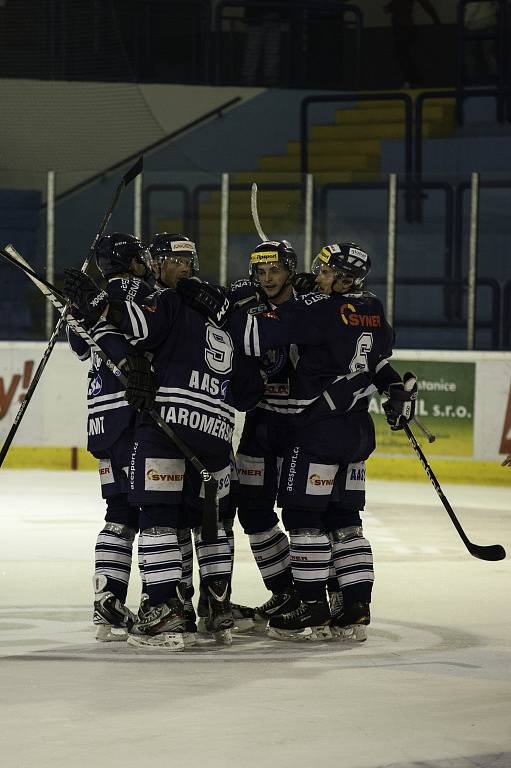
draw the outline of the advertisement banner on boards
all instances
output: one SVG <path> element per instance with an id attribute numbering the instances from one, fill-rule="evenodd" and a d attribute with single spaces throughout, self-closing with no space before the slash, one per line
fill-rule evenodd
<path id="1" fill-rule="evenodd" d="M 401 375 L 411 370 L 416 374 L 419 392 L 416 407 L 416 415 L 430 431 L 434 432 L 437 438 L 436 442 L 428 446 L 428 453 L 432 455 L 471 458 L 474 452 L 474 430 L 475 376 L 476 362 L 452 362 L 426 361 L 414 362 L 393 360 L 392 364 Z M 377 395 L 371 401 L 369 409 L 375 423 L 377 442 L 377 454 L 408 454 L 410 450 L 407 438 L 401 431 L 392 432 L 386 422 L 381 404 L 383 398 Z"/>

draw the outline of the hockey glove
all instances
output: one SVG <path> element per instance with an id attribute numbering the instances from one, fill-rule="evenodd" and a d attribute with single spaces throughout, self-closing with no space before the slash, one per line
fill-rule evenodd
<path id="1" fill-rule="evenodd" d="M 315 276 L 311 273 L 304 272 L 302 273 L 296 273 L 294 281 L 293 286 L 298 294 L 303 294 L 313 292 L 317 289 L 317 285 L 315 281 Z"/>
<path id="2" fill-rule="evenodd" d="M 186 304 L 200 313 L 205 316 L 219 327 L 222 327 L 226 322 L 228 318 L 231 306 L 229 299 L 217 288 L 194 277 L 195 278 L 184 278 L 178 281 L 176 290 Z"/>
<path id="3" fill-rule="evenodd" d="M 387 422 L 391 427 L 392 431 L 396 431 L 401 429 L 414 417 L 418 389 L 415 374 L 408 372 L 404 374 L 402 382 L 395 383 L 390 385 L 388 391 L 388 400 L 383 403 L 382 406 L 385 413 Z"/>
<path id="4" fill-rule="evenodd" d="M 145 356 L 129 355 L 122 365 L 122 369 L 127 378 L 125 398 L 129 405 L 138 411 L 149 410 L 154 406 L 157 389 L 155 375 L 150 362 Z"/>
<path id="5" fill-rule="evenodd" d="M 65 271 L 64 293 L 77 309 L 80 316 L 84 317 L 90 328 L 97 323 L 108 305 L 109 301 L 107 292 L 99 288 L 93 280 L 86 274 L 75 268 L 66 268 Z"/>

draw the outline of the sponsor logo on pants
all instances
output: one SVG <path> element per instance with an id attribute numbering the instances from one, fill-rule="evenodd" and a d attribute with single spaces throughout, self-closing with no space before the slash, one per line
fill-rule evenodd
<path id="1" fill-rule="evenodd" d="M 264 483 L 264 459 L 261 457 L 254 457 L 238 453 L 236 457 L 236 465 L 238 474 L 238 478 L 241 485 L 262 486 Z"/>
<path id="2" fill-rule="evenodd" d="M 111 462 L 109 459 L 100 459 L 99 464 L 99 471 L 101 486 L 105 485 L 110 484 L 114 482 L 114 478 L 113 473 Z"/>
<path id="3" fill-rule="evenodd" d="M 306 494 L 311 495 L 330 495 L 333 488 L 338 467 L 338 465 L 329 465 L 310 463 L 309 467 Z"/>
<path id="4" fill-rule="evenodd" d="M 144 486 L 145 490 L 153 491 L 178 492 L 182 490 L 183 486 L 185 463 L 183 459 L 145 458 L 145 482 Z"/>
<path id="5" fill-rule="evenodd" d="M 361 491 L 365 491 L 365 462 L 361 462 L 357 463 L 352 463 L 348 465 L 346 472 L 346 479 L 345 488 L 346 490 Z"/>
<path id="6" fill-rule="evenodd" d="M 230 465 L 222 470 L 212 473 L 213 477 L 217 480 L 218 485 L 217 492 L 218 500 L 228 496 L 230 487 L 231 475 L 231 470 Z M 199 496 L 204 499 L 204 485 L 202 483 Z"/>

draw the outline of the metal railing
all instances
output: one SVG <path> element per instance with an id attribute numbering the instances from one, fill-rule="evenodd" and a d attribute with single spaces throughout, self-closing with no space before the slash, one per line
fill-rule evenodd
<path id="1" fill-rule="evenodd" d="M 489 329 L 491 332 L 492 348 L 496 350 L 500 348 L 501 328 L 501 289 L 498 281 L 492 278 L 480 277 L 477 281 L 476 289 L 490 288 L 492 297 L 491 304 L 491 320 L 476 319 L 475 324 L 475 329 Z M 407 319 L 397 316 L 394 320 L 394 328 L 446 328 L 467 328 L 467 349 L 470 333 L 470 329 L 466 321 L 458 320 L 433 319 L 425 317 L 415 319 Z M 461 280 L 441 278 L 421 277 L 403 277 L 395 279 L 396 286 L 433 286 L 443 287 L 453 290 L 458 290 L 467 295 L 467 302 L 470 298 L 467 284 Z M 370 282 L 374 284 L 385 284 L 386 278 L 373 278 Z"/>

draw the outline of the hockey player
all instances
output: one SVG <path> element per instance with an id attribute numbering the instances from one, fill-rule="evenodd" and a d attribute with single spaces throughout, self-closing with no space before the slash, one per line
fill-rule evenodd
<path id="1" fill-rule="evenodd" d="M 289 556 L 289 540 L 281 528 L 274 508 L 277 493 L 279 469 L 285 452 L 286 436 L 286 423 L 290 407 L 290 373 L 289 348 L 283 347 L 268 352 L 261 361 L 265 379 L 265 394 L 255 409 L 246 414 L 242 435 L 236 456 L 236 465 L 239 482 L 238 506 L 238 519 L 249 539 L 252 551 L 265 585 L 272 593 L 272 597 L 253 612 L 256 621 L 265 625 L 271 616 L 291 610 L 299 604 L 293 581 Z M 232 286 L 227 295 L 246 313 L 256 315 L 281 305 L 294 297 L 293 283 L 297 264 L 296 254 L 287 241 L 269 241 L 260 243 L 251 254 L 249 271 L 250 281 L 243 280 Z"/>
<path id="2" fill-rule="evenodd" d="M 239 357 L 227 332 L 208 322 L 184 304 L 180 296 L 170 289 L 162 291 L 141 307 L 131 302 L 106 303 L 93 282 L 78 273 L 83 295 L 75 297 L 76 306 L 103 313 L 132 339 L 135 348 L 152 352 L 158 387 L 156 402 L 162 416 L 182 440 L 195 452 L 218 481 L 219 490 L 220 520 L 217 544 L 206 544 L 201 538 L 201 523 L 204 493 L 199 475 L 188 463 L 179 449 L 161 436 L 160 431 L 149 418 L 142 418 L 137 428 L 137 436 L 130 461 L 131 498 L 141 506 L 140 529 L 150 610 L 139 617 L 129 641 L 132 645 L 180 649 L 184 647 L 183 627 L 182 557 L 177 537 L 177 528 L 182 502 L 189 508 L 201 574 L 208 591 L 209 603 L 209 630 L 220 634 L 230 629 L 233 623 L 228 596 L 230 584 L 231 562 L 230 548 L 221 521 L 228 506 L 230 473 L 229 454 L 234 422 L 234 406 L 242 409 L 253 406 L 260 398 L 263 389 L 257 366 L 239 365 Z"/>
<path id="3" fill-rule="evenodd" d="M 151 260 L 151 266 L 155 279 L 155 288 L 161 290 L 169 288 L 175 290 L 178 280 L 191 277 L 199 272 L 199 264 L 195 244 L 186 236 L 173 233 L 158 233 L 153 236 L 149 249 Z"/>
<path id="4" fill-rule="evenodd" d="M 95 565 L 94 582 L 95 594 L 93 622 L 96 626 L 96 638 L 101 641 L 126 640 L 129 622 L 133 619 L 125 603 L 131 567 L 133 542 L 138 529 L 138 507 L 129 506 L 127 469 L 132 449 L 135 411 L 127 402 L 125 390 L 108 368 L 90 349 L 85 342 L 68 328 L 68 337 L 71 348 L 81 360 L 90 360 L 88 391 L 88 450 L 98 459 L 102 495 L 106 502 L 105 524 L 98 536 L 95 549 Z M 98 268 L 107 282 L 106 293 L 110 299 L 141 301 L 151 292 L 145 280 L 149 273 L 147 254 L 139 240 L 132 235 L 121 233 L 113 233 L 102 238 L 96 247 L 95 257 Z M 155 392 L 149 361 L 136 353 L 119 330 L 104 321 L 99 321 L 91 331 L 92 336 L 116 363 L 128 370 L 139 371 L 136 375 Z M 143 408 L 147 403 L 143 396 L 136 404 Z M 66 281 L 66 292 L 73 291 Z"/>
<path id="5" fill-rule="evenodd" d="M 151 268 L 155 279 L 154 291 L 175 290 L 179 279 L 191 277 L 199 271 L 198 257 L 195 245 L 187 236 L 177 233 L 165 233 L 155 233 L 149 246 Z M 197 631 L 195 611 L 191 600 L 194 594 L 193 581 L 193 548 L 191 531 L 187 511 L 182 504 L 177 524 L 177 535 L 182 558 L 182 582 L 185 594 L 184 611 L 186 632 L 193 632 Z M 208 603 L 206 598 L 206 615 L 208 615 Z"/>
<path id="6" fill-rule="evenodd" d="M 373 379 L 379 377 L 378 387 L 390 393 L 387 415 L 396 426 L 412 417 L 415 392 L 406 393 L 399 377 L 386 363 L 392 349 L 393 333 L 384 316 L 382 305 L 376 297 L 362 288 L 370 266 L 368 254 L 354 243 L 326 245 L 315 260 L 314 266 L 319 282 L 329 276 L 331 289 L 329 294 L 305 294 L 263 315 L 242 317 L 232 313 L 229 328 L 246 353 L 259 356 L 272 347 L 293 343 L 299 344 L 294 384 L 297 418 L 289 437 L 289 449 L 282 466 L 278 502 L 283 508 L 283 522 L 290 535 L 291 558 L 294 582 L 302 601 L 295 611 L 269 620 L 270 634 L 277 637 L 327 637 L 330 633 L 330 613 L 325 594 L 330 559 L 333 555 L 338 577 L 351 605 L 345 608 L 345 627 L 365 626 L 369 621 L 369 603 L 372 574 L 369 543 L 363 536 L 359 514 L 365 473 L 363 463 L 374 450 L 374 428 L 368 412 L 369 397 L 378 389 Z M 337 486 L 360 495 L 349 510 L 344 500 L 339 504 L 330 505 L 330 499 L 337 477 Z M 208 303 L 212 316 L 214 301 L 211 290 L 203 303 L 200 288 L 195 284 L 188 293 L 187 300 L 197 307 Z M 365 595 L 359 591 L 359 585 L 364 582 Z M 186 290 L 193 281 L 181 286 Z"/>
<path id="7" fill-rule="evenodd" d="M 152 270 L 156 279 L 155 290 L 175 289 L 179 280 L 193 276 L 199 272 L 199 263 L 195 245 L 188 237 L 180 234 L 161 233 L 154 236 L 149 247 Z M 193 582 L 193 545 L 186 506 L 183 505 L 178 523 L 178 539 L 182 554 L 183 562 L 182 579 L 185 585 L 186 599 L 184 605 L 187 628 L 194 630 L 195 614 L 191 600 L 194 593 Z M 229 488 L 229 508 L 224 517 L 224 529 L 229 543 L 232 562 L 234 557 L 234 542 L 233 525 L 235 513 L 235 506 L 233 489 L 237 484 L 236 470 L 231 456 L 231 474 Z M 236 628 L 247 629 L 253 626 L 253 610 L 231 602 L 231 608 Z M 201 581 L 198 605 L 199 631 L 207 632 L 209 613 L 208 592 Z"/>

